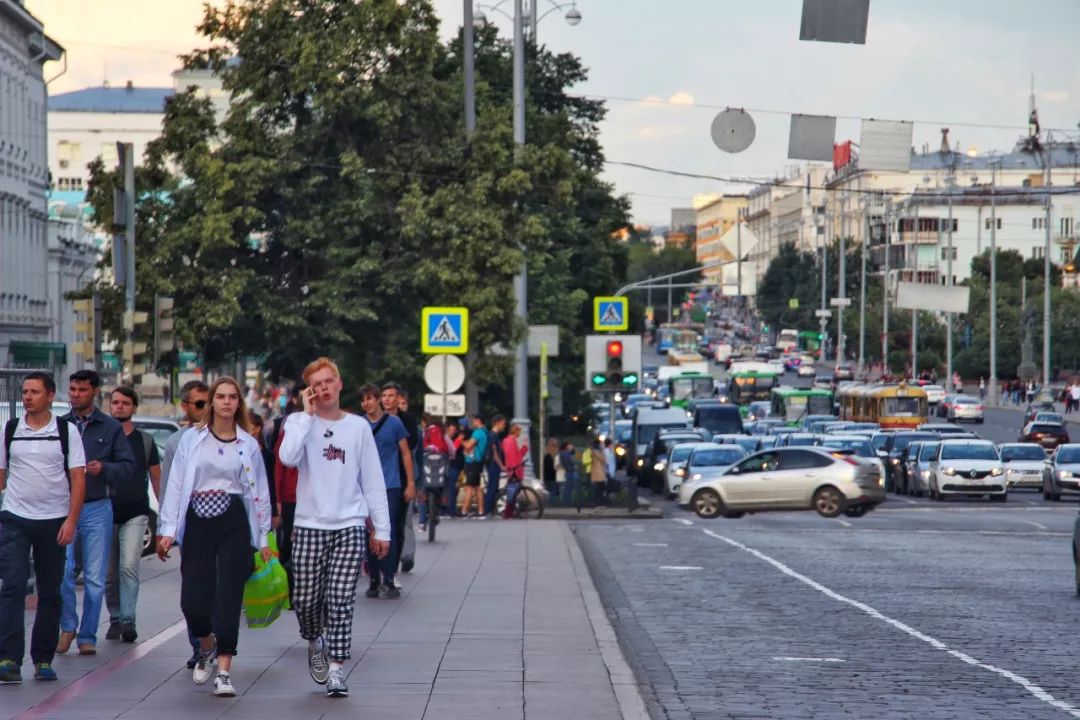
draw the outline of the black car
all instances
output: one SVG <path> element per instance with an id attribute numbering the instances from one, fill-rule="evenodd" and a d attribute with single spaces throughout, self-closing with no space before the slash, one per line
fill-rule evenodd
<path id="1" fill-rule="evenodd" d="M 711 435 L 720 433 L 725 434 L 744 434 L 744 428 L 741 414 L 738 406 L 730 403 L 723 403 L 719 401 L 706 402 L 702 401 L 695 401 L 690 410 L 694 427 L 701 428 L 708 431 Z"/>
<path id="2" fill-rule="evenodd" d="M 938 433 L 917 431 L 903 431 L 889 434 L 882 451 L 886 454 L 883 460 L 885 467 L 886 492 L 893 491 L 899 491 L 899 485 L 902 480 L 903 472 L 901 466 L 903 453 L 909 444 L 916 441 L 936 441 L 940 439 Z"/>
<path id="3" fill-rule="evenodd" d="M 649 487 L 655 495 L 664 491 L 665 472 L 670 451 L 675 445 L 685 442 L 701 442 L 711 440 L 711 434 L 706 435 L 703 431 L 693 430 L 672 430 L 661 431 L 649 445 L 645 454 L 643 466 L 638 472 L 638 487 Z"/>

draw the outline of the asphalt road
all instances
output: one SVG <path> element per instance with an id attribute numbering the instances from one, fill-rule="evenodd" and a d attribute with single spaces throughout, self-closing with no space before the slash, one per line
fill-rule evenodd
<path id="1" fill-rule="evenodd" d="M 758 514 L 737 520 L 703 521 L 669 504 L 670 519 L 640 523 L 581 523 L 574 527 L 603 600 L 655 718 L 1031 718 L 1080 717 L 1080 687 L 1074 675 L 1080 602 L 1075 593 L 1070 539 L 1077 508 L 1072 503 L 1053 505 L 1020 491 L 1003 507 L 979 501 L 939 503 L 895 498 L 864 518 L 828 520 L 811 513 Z"/>

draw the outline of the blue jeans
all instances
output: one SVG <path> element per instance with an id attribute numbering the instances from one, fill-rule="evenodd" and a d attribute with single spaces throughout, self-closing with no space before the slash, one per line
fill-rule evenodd
<path id="1" fill-rule="evenodd" d="M 66 562 L 61 590 L 63 604 L 60 627 L 63 632 L 77 632 L 77 643 L 96 645 L 98 628 L 103 604 L 105 583 L 111 549 L 113 522 L 112 505 L 110 499 L 91 501 L 84 505 L 77 524 L 76 536 L 81 545 L 84 584 L 82 621 L 80 625 L 76 601 L 74 574 L 75 559 L 74 544 L 68 546 L 66 552 Z"/>
<path id="2" fill-rule="evenodd" d="M 403 489 L 399 487 L 386 489 L 391 527 L 390 550 L 383 559 L 379 560 L 371 549 L 371 542 L 368 543 L 367 556 L 371 584 L 392 584 L 399 558 L 398 535 L 397 531 L 402 513 L 403 501 Z"/>
<path id="3" fill-rule="evenodd" d="M 447 481 L 444 492 L 446 499 L 446 514 L 452 516 L 457 515 L 458 478 L 463 470 L 461 467 L 452 467 L 448 472 Z"/>
<path id="4" fill-rule="evenodd" d="M 21 667 L 25 653 L 25 614 L 26 592 L 32 564 L 36 575 L 37 608 L 31 636 L 30 655 L 34 663 L 52 663 L 58 641 L 61 607 L 60 586 L 64 563 L 64 548 L 57 544 L 56 537 L 65 519 L 31 520 L 17 517 L 10 513 L 3 513 L 0 517 L 0 660 L 11 660 Z"/>
<path id="5" fill-rule="evenodd" d="M 484 506 L 487 514 L 494 514 L 496 497 L 499 489 L 499 484 L 501 471 L 497 463 L 491 462 L 487 468 L 487 484 L 484 497 Z"/>
<path id="6" fill-rule="evenodd" d="M 106 583 L 106 601 L 111 623 L 129 624 L 134 625 L 136 620 L 136 609 L 139 591 L 139 564 L 142 554 L 142 544 L 149 520 L 147 515 L 139 515 L 120 525 L 114 525 L 109 571 Z"/>

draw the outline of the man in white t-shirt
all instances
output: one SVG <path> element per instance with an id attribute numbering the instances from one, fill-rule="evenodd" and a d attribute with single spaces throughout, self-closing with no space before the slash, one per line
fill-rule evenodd
<path id="1" fill-rule="evenodd" d="M 31 640 L 31 653 L 35 680 L 57 680 L 52 664 L 60 632 L 61 598 L 60 588 L 65 564 L 65 547 L 73 541 L 85 493 L 85 453 L 76 427 L 50 412 L 57 385 L 50 374 L 32 371 L 22 383 L 23 417 L 6 424 L 0 451 L 0 491 L 4 492 L 0 513 L 0 684 L 21 682 L 21 667 L 25 651 L 24 608 L 32 551 L 38 598 L 38 602 Z"/>
<path id="2" fill-rule="evenodd" d="M 352 623 L 356 589 L 364 556 L 364 527 L 370 523 L 372 551 L 381 559 L 390 549 L 391 528 L 385 484 L 378 451 L 368 421 L 339 409 L 342 384 L 337 366 L 325 356 L 313 362 L 304 371 L 303 411 L 290 414 L 286 421 L 278 457 L 283 465 L 298 468 L 292 558 L 294 582 L 293 601 L 302 637 L 308 641 L 309 672 L 316 683 L 325 684 L 328 696 L 340 697 L 348 695 L 343 665 L 351 656 Z"/>

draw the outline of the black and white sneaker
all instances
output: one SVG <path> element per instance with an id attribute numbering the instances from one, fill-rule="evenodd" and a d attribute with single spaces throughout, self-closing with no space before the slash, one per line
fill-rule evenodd
<path id="1" fill-rule="evenodd" d="M 215 647 L 207 651 L 199 651 L 196 663 L 193 669 L 193 682 L 198 685 L 203 685 L 211 678 L 217 653 L 216 644 Z"/>
<path id="2" fill-rule="evenodd" d="M 235 689 L 231 682 L 231 677 L 229 673 L 225 672 L 218 672 L 214 679 L 214 695 L 222 697 L 235 697 L 236 693 Z"/>
<path id="3" fill-rule="evenodd" d="M 309 642 L 308 655 L 309 672 L 314 682 L 321 685 L 327 683 L 330 669 L 324 640 L 321 636 Z"/>
<path id="4" fill-rule="evenodd" d="M 348 688 L 346 684 L 343 668 L 337 667 L 329 668 L 326 690 L 328 697 L 344 697 L 348 696 Z"/>

